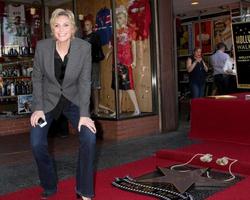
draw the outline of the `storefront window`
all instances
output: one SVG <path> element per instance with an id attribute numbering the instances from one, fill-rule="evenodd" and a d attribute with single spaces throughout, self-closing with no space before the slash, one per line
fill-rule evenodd
<path id="1" fill-rule="evenodd" d="M 125 118 L 145 116 L 156 112 L 154 108 L 153 96 L 156 95 L 156 91 L 152 84 L 154 73 L 152 73 L 156 67 L 152 58 L 152 52 L 154 49 L 151 43 L 153 35 L 151 33 L 153 25 L 152 8 L 153 1 L 146 0 L 134 1 L 129 0 L 101 1 L 93 0 L 92 4 L 77 0 L 78 14 L 83 15 L 83 19 L 91 16 L 96 25 L 95 30 L 101 40 L 102 48 L 105 58 L 99 63 L 100 71 L 100 87 L 96 88 L 96 95 L 93 99 L 93 112 L 95 116 L 103 118 L 120 119 Z M 95 98 L 98 97 L 99 105 L 97 110 L 95 107 Z M 86 29 L 86 23 L 82 22 L 83 34 Z"/>
<path id="2" fill-rule="evenodd" d="M 92 86 L 91 109 L 91 115 L 98 118 L 119 119 L 135 117 L 140 117 L 157 113 L 157 97 L 156 60 L 155 51 L 156 47 L 153 15 L 155 0 L 91 0 L 87 1 L 81 0 L 69 1 L 62 4 L 58 3 L 52 5 L 46 2 L 44 6 L 40 3 L 34 4 L 20 4 L 4 3 L 1 13 L 1 49 L 2 59 L 0 63 L 0 111 L 11 113 L 14 115 L 21 113 L 17 112 L 24 106 L 23 102 L 18 103 L 18 95 L 31 95 L 32 91 L 31 78 L 33 57 L 36 44 L 38 40 L 51 37 L 51 31 L 49 25 L 49 19 L 53 10 L 57 8 L 61 8 L 73 10 L 76 15 L 78 29 L 76 37 L 80 37 L 88 42 L 92 43 Z M 20 15 L 11 20 L 9 11 L 14 7 L 20 6 Z M 16 89 L 11 91 L 11 87 Z"/>
<path id="3" fill-rule="evenodd" d="M 0 112 L 3 117 L 7 116 L 9 117 L 18 115 L 21 116 L 25 114 L 31 113 L 32 94 L 32 87 L 31 78 L 34 52 L 37 41 L 43 38 L 42 22 L 41 18 L 42 14 L 41 4 L 36 5 L 17 3 L 2 1 L 0 3 L 1 40 L 0 67 Z"/>
<path id="4" fill-rule="evenodd" d="M 60 7 L 73 10 L 73 1 L 71 0 L 65 3 L 55 3 L 57 4 L 46 3 L 43 6 L 41 1 L 34 1 L 30 3 L 19 1 L 19 3 L 8 1 L 0 1 L 0 8 L 1 40 L 0 61 L 0 116 L 7 117 L 27 116 L 31 113 L 32 97 L 32 86 L 31 77 L 33 68 L 33 58 L 37 41 L 38 41 L 44 38 L 51 37 L 49 25 L 49 18 L 52 11 L 56 8 Z"/>
<path id="5" fill-rule="evenodd" d="M 119 96 L 120 113 L 119 117 L 122 118 L 128 116 L 139 116 L 144 114 L 153 112 L 152 91 L 152 73 L 150 39 L 150 28 L 152 20 L 151 8 L 150 1 L 140 0 L 142 1 L 126 1 L 116 0 L 115 21 L 116 19 L 116 33 L 117 61 L 116 65 L 117 73 Z"/>

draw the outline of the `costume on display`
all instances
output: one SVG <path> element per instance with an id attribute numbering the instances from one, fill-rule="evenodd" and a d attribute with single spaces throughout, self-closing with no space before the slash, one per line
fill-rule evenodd
<path id="1" fill-rule="evenodd" d="M 128 22 L 129 26 L 133 27 L 136 33 L 136 40 L 143 40 L 148 38 L 150 33 L 151 15 L 149 0 L 132 0 L 129 2 L 128 13 Z"/>
<path id="2" fill-rule="evenodd" d="M 4 44 L 5 48 L 3 53 L 6 55 L 11 56 L 24 55 L 28 55 L 28 48 L 30 40 L 30 32 L 29 27 L 27 24 L 25 13 L 25 9 L 24 5 L 14 5 L 10 4 L 5 8 L 8 15 L 4 17 L 3 18 L 3 24 Z"/>
<path id="3" fill-rule="evenodd" d="M 29 49 L 33 51 L 29 53 L 31 54 L 34 53 L 35 48 L 36 44 L 41 38 L 42 37 L 41 32 L 42 34 L 41 24 L 40 13 L 39 11 L 36 12 L 39 12 L 39 13 L 32 16 L 31 21 L 31 39 L 30 44 L 31 42 L 30 46 L 33 48 Z"/>
<path id="4" fill-rule="evenodd" d="M 20 5 L 16 6 L 16 5 L 9 4 L 7 8 L 8 10 L 8 16 L 10 19 L 14 21 L 16 17 L 19 17 L 20 18 L 21 22 L 25 22 L 25 10 L 24 5 Z"/>
<path id="5" fill-rule="evenodd" d="M 134 84 L 132 70 L 133 56 L 131 51 L 132 47 L 131 41 L 135 39 L 135 34 L 131 28 L 127 27 L 124 28 L 124 27 L 117 30 L 117 55 L 118 63 L 117 68 L 118 72 L 119 84 L 119 89 L 124 90 L 134 89 Z M 113 77 L 112 86 L 113 90 L 115 88 L 114 79 L 114 75 Z"/>
<path id="6" fill-rule="evenodd" d="M 106 8 L 102 8 L 97 12 L 96 19 L 95 29 L 97 34 L 98 34 L 101 39 L 101 44 L 104 45 L 108 44 L 111 39 L 112 35 L 112 23 L 111 10 L 105 7 Z"/>
<path id="7" fill-rule="evenodd" d="M 112 76 L 112 88 L 115 89 L 115 70 L 117 70 L 118 76 L 118 86 L 120 94 L 119 103 L 121 109 L 122 90 L 128 91 L 127 92 L 134 106 L 134 111 L 133 115 L 139 115 L 140 113 L 139 105 L 138 104 L 137 99 L 134 88 L 134 83 L 133 78 L 132 67 L 136 67 L 136 52 L 135 35 L 133 30 L 128 26 L 127 21 L 127 11 L 125 7 L 123 6 L 119 6 L 121 7 L 116 8 L 117 38 L 117 66 L 114 66 Z"/>

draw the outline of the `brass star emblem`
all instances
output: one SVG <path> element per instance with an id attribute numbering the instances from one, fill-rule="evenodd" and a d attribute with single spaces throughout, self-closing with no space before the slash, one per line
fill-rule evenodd
<path id="1" fill-rule="evenodd" d="M 147 184 L 172 184 L 178 192 L 183 193 L 187 191 L 193 185 L 201 187 L 224 187 L 229 185 L 230 183 L 215 179 L 202 176 L 209 171 L 209 168 L 197 169 L 187 171 L 183 172 L 172 169 L 157 167 L 158 171 L 162 173 L 164 175 L 163 176 L 152 178 L 137 178 L 135 182 Z"/>

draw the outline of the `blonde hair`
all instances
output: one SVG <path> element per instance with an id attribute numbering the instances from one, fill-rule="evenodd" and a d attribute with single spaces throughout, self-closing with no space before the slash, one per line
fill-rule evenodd
<path id="1" fill-rule="evenodd" d="M 54 36 L 54 27 L 56 18 L 60 16 L 64 16 L 68 17 L 73 28 L 74 29 L 72 34 L 72 38 L 76 37 L 75 36 L 75 33 L 77 29 L 75 21 L 75 19 L 74 15 L 72 11 L 67 9 L 66 10 L 64 9 L 58 8 L 56 9 L 52 12 L 52 13 L 50 21 L 50 27 L 52 32 L 51 33 L 52 36 Z"/>
<path id="2" fill-rule="evenodd" d="M 123 12 L 120 12 L 116 14 L 116 18 L 117 17 L 121 15 L 124 16 L 125 20 L 125 24 L 127 25 L 127 14 Z M 116 22 L 116 26 L 118 30 L 119 29 L 123 26 L 121 25 L 120 24 Z"/>
<path id="3" fill-rule="evenodd" d="M 116 17 L 120 16 L 118 15 L 123 15 L 125 19 L 125 20 L 126 25 L 128 21 L 127 17 L 128 19 L 128 14 L 125 6 L 124 5 L 120 5 L 120 6 L 116 8 Z M 121 28 L 119 24 L 117 22 L 116 25 L 118 29 Z"/>

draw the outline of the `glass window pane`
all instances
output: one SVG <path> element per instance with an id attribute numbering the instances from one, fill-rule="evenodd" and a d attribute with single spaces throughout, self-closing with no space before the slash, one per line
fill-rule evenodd
<path id="1" fill-rule="evenodd" d="M 78 17 L 80 20 L 80 27 L 82 34 L 82 38 L 92 44 L 92 87 L 91 110 L 92 116 L 104 118 L 115 118 L 115 96 L 114 91 L 111 87 L 112 79 L 112 74 L 113 54 L 112 39 L 113 37 L 112 20 L 111 1 L 107 0 L 103 0 L 81 1 L 77 0 L 77 9 Z"/>
<path id="2" fill-rule="evenodd" d="M 154 73 L 156 66 L 151 58 L 153 54 L 151 53 L 155 47 L 151 45 L 152 41 L 151 31 L 153 22 L 152 17 L 152 10 L 151 5 L 154 1 L 146 0 L 135 1 L 123 0 L 98 0 L 86 1 L 78 0 L 76 4 L 78 16 L 80 20 L 80 29 L 83 35 L 86 39 L 87 29 L 86 19 L 90 18 L 91 23 L 95 25 L 92 32 L 98 35 L 101 41 L 101 49 L 106 57 L 98 63 L 93 63 L 93 73 L 97 69 L 98 73 L 92 76 L 93 83 L 95 83 L 95 77 L 99 77 L 99 87 L 93 87 L 92 94 L 92 112 L 95 116 L 103 118 L 111 118 L 116 119 L 143 116 L 149 114 L 155 113 L 155 101 L 156 84 L 152 87 L 152 81 L 156 78 Z M 117 85 L 116 79 L 117 76 Z"/>
<path id="3" fill-rule="evenodd" d="M 120 118 L 124 118 L 144 115 L 153 112 L 152 83 L 152 71 L 151 48 L 151 40 L 150 29 L 152 22 L 151 5 L 149 0 L 132 1 L 126 0 L 116 0 L 116 8 L 115 12 L 116 28 L 117 65 L 118 79 L 118 84 L 120 99 Z"/>

